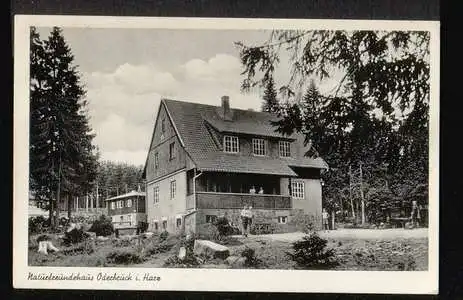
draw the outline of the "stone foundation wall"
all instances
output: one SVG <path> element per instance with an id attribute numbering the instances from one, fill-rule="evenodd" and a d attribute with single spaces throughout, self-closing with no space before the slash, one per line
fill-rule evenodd
<path id="1" fill-rule="evenodd" d="M 281 233 L 302 231 L 310 222 L 316 230 L 321 229 L 321 216 L 311 215 L 305 214 L 302 209 L 275 210 L 257 209 L 253 209 L 254 217 L 254 223 L 266 223 L 270 224 L 274 230 L 274 233 Z M 194 223 L 196 224 L 196 232 L 202 234 L 206 234 L 210 233 L 212 225 L 206 222 L 207 216 L 226 217 L 230 222 L 233 225 L 241 228 L 241 220 L 240 215 L 241 209 L 200 209 L 195 215 Z M 287 222 L 283 224 L 279 222 L 279 217 L 287 217 Z"/>

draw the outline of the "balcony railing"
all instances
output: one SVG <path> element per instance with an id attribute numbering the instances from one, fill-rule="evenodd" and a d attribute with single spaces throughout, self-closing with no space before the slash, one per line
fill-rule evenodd
<path id="1" fill-rule="evenodd" d="M 201 209 L 239 209 L 246 205 L 247 206 L 251 206 L 255 209 L 291 209 L 291 198 L 288 196 L 278 195 L 256 194 L 225 193 L 209 192 L 197 192 L 196 204 L 196 208 Z"/>

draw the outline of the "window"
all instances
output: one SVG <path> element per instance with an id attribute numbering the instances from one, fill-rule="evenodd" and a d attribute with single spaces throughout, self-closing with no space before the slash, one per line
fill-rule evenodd
<path id="1" fill-rule="evenodd" d="M 176 225 L 177 229 L 179 227 L 181 227 L 182 223 L 182 219 L 180 218 L 176 218 Z"/>
<path id="2" fill-rule="evenodd" d="M 279 216 L 278 219 L 278 223 L 282 224 L 286 224 L 288 220 L 288 217 L 286 216 Z"/>
<path id="3" fill-rule="evenodd" d="M 159 202 L 159 186 L 155 186 L 153 191 L 154 197 L 153 196 L 154 200 L 154 204 L 160 203 Z"/>
<path id="4" fill-rule="evenodd" d="M 157 230 L 159 229 L 158 222 L 156 221 L 154 221 L 154 230 L 158 231 Z"/>
<path id="5" fill-rule="evenodd" d="M 159 168 L 159 154 L 156 152 L 154 155 L 154 165 L 155 169 Z"/>
<path id="6" fill-rule="evenodd" d="M 292 192 L 292 196 L 297 199 L 304 199 L 304 182 L 300 181 L 293 181 L 291 185 Z"/>
<path id="7" fill-rule="evenodd" d="M 167 228 L 167 220 L 163 220 L 162 225 L 164 230 L 165 229 Z"/>
<path id="8" fill-rule="evenodd" d="M 114 210 L 115 208 L 115 202 L 111 202 L 111 209 Z"/>
<path id="9" fill-rule="evenodd" d="M 128 221 L 131 226 L 132 224 L 132 215 L 128 215 Z"/>
<path id="10" fill-rule="evenodd" d="M 126 207 L 131 207 L 132 205 L 132 199 L 128 199 L 126 202 Z"/>
<path id="11" fill-rule="evenodd" d="M 170 198 L 173 199 L 175 198 L 176 192 L 176 181 L 174 180 L 170 182 Z"/>
<path id="12" fill-rule="evenodd" d="M 163 118 L 162 120 L 161 127 L 161 131 L 163 135 L 165 132 L 165 118 Z"/>
<path id="13" fill-rule="evenodd" d="M 121 216 L 120 219 L 120 224 L 122 224 L 124 220 L 123 216 Z"/>
<path id="14" fill-rule="evenodd" d="M 120 208 L 123 208 L 124 206 L 124 201 L 122 200 L 118 201 L 120 202 Z"/>
<path id="15" fill-rule="evenodd" d="M 230 153 L 238 153 L 239 151 L 239 142 L 238 137 L 234 136 L 224 136 L 224 151 Z"/>
<path id="16" fill-rule="evenodd" d="M 280 157 L 289 157 L 291 156 L 290 147 L 290 142 L 284 141 L 280 141 L 279 144 L 279 153 Z"/>
<path id="17" fill-rule="evenodd" d="M 258 155 L 262 156 L 266 155 L 266 141 L 263 139 L 252 139 L 253 153 L 254 155 Z"/>
<path id="18" fill-rule="evenodd" d="M 175 142 L 171 142 L 173 143 L 170 143 L 169 148 L 169 159 L 171 160 L 175 158 Z"/>
<path id="19" fill-rule="evenodd" d="M 217 217 L 218 216 L 212 215 L 206 215 L 206 223 L 214 223 L 216 221 Z"/>

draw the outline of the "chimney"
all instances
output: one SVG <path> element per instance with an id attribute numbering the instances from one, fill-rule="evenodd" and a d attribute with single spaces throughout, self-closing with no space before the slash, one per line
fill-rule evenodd
<path id="1" fill-rule="evenodd" d="M 229 96 L 222 96 L 221 99 L 221 116 L 222 116 L 224 120 L 231 121 L 232 119 L 232 113 L 230 107 Z"/>

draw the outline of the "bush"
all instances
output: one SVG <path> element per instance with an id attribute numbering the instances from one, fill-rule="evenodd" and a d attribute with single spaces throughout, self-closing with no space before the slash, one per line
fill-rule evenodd
<path id="1" fill-rule="evenodd" d="M 333 249 L 325 250 L 328 241 L 318 236 L 317 232 L 313 232 L 308 235 L 304 236 L 302 240 L 293 243 L 293 253 L 287 252 L 286 253 L 296 264 L 296 268 L 305 269 L 328 269 L 337 266 L 338 264 L 335 257 L 334 251 Z"/>
<path id="2" fill-rule="evenodd" d="M 70 246 L 70 247 L 62 249 L 61 252 L 62 253 L 66 255 L 72 255 L 91 254 L 95 252 L 95 245 L 93 241 L 85 241 L 78 243 Z"/>
<path id="3" fill-rule="evenodd" d="M 159 236 L 159 241 L 162 242 L 166 240 L 168 238 L 169 234 L 167 231 L 163 231 Z"/>
<path id="4" fill-rule="evenodd" d="M 106 257 L 106 258 L 109 263 L 116 264 L 130 264 L 141 263 L 143 260 L 141 256 L 133 249 L 132 248 L 128 248 L 126 249 L 118 249 L 110 252 Z"/>
<path id="5" fill-rule="evenodd" d="M 175 254 L 171 256 L 166 259 L 163 266 L 165 267 L 182 268 L 191 268 L 200 265 L 200 263 L 195 255 L 187 250 L 185 258 L 181 261 L 176 254 Z"/>
<path id="6" fill-rule="evenodd" d="M 97 236 L 107 236 L 111 235 L 114 231 L 114 229 L 111 218 L 104 216 L 106 215 L 101 215 L 98 219 L 93 222 L 91 228 L 88 230 L 91 232 L 95 232 Z"/>
<path id="7" fill-rule="evenodd" d="M 214 240 L 220 240 L 224 237 L 235 234 L 240 234 L 240 229 L 231 225 L 229 221 L 226 217 L 218 217 L 213 224 L 217 232 L 216 232 Z"/>
<path id="8" fill-rule="evenodd" d="M 85 240 L 86 236 L 85 231 L 81 228 L 75 228 L 70 231 L 66 231 L 64 235 L 63 241 L 65 245 L 69 245 L 79 243 Z"/>
<path id="9" fill-rule="evenodd" d="M 245 261 L 245 266 L 248 267 L 259 267 L 263 265 L 263 261 L 257 258 L 255 254 L 255 250 L 246 246 L 244 250 L 241 252 L 241 256 L 247 259 Z"/>
<path id="10" fill-rule="evenodd" d="M 30 234 L 39 233 L 43 232 L 43 229 L 49 226 L 49 222 L 48 218 L 46 218 L 40 215 L 40 216 L 33 217 L 29 217 L 28 222 L 28 231 Z"/>

